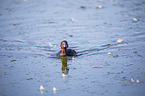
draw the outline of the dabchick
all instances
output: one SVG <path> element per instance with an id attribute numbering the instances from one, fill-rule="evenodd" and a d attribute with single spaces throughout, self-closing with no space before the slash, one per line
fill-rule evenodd
<path id="1" fill-rule="evenodd" d="M 58 53 L 57 56 L 76 56 L 76 51 L 71 49 L 66 49 L 68 48 L 68 44 L 66 40 L 65 40 L 61 42 L 60 47 L 61 45 L 61 49 Z"/>

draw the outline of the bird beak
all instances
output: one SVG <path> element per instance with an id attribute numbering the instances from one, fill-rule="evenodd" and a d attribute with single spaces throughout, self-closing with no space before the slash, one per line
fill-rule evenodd
<path id="1" fill-rule="evenodd" d="M 67 45 L 63 45 L 64 48 L 67 48 Z"/>

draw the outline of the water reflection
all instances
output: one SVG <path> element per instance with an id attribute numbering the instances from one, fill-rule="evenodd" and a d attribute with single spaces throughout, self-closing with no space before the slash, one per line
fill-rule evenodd
<path id="1" fill-rule="evenodd" d="M 68 77 L 69 68 L 66 66 L 68 66 L 67 63 L 68 58 L 65 56 L 66 57 L 61 57 L 62 67 L 61 66 L 62 71 L 62 75 L 64 79 L 67 75 Z"/>

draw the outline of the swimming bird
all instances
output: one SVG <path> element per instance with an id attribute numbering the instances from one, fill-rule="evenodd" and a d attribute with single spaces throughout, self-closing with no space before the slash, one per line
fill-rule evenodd
<path id="1" fill-rule="evenodd" d="M 75 50 L 69 49 L 68 48 L 68 44 L 66 40 L 65 40 L 63 41 L 62 41 L 60 45 L 61 49 L 58 53 L 57 56 L 76 56 L 77 54 Z"/>

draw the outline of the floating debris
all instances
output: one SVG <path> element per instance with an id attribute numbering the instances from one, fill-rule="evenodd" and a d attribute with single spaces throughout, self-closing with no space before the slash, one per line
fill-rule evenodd
<path id="1" fill-rule="evenodd" d="M 86 8 L 86 6 L 82 5 L 81 8 Z"/>
<path id="2" fill-rule="evenodd" d="M 98 2 L 102 2 L 104 0 L 98 0 Z"/>
<path id="3" fill-rule="evenodd" d="M 102 67 L 91 67 L 94 68 L 104 68 Z"/>
<path id="4" fill-rule="evenodd" d="M 122 43 L 124 41 L 122 39 L 118 39 L 117 42 L 118 43 Z"/>
<path id="5" fill-rule="evenodd" d="M 131 82 L 134 83 L 136 82 L 132 79 L 134 78 L 131 78 Z"/>
<path id="6" fill-rule="evenodd" d="M 77 20 L 73 18 L 72 19 L 71 17 L 71 21 L 74 22 Z"/>
<path id="7" fill-rule="evenodd" d="M 13 24 L 13 26 L 16 26 L 18 24 Z"/>
<path id="8" fill-rule="evenodd" d="M 124 73 L 122 70 L 121 73 Z"/>
<path id="9" fill-rule="evenodd" d="M 73 37 L 73 35 L 69 35 L 69 37 Z"/>
<path id="10" fill-rule="evenodd" d="M 112 2 L 114 2 L 114 0 L 109 0 Z"/>
<path id="11" fill-rule="evenodd" d="M 118 55 L 114 55 L 113 57 L 118 57 Z"/>
<path id="12" fill-rule="evenodd" d="M 98 5 L 97 7 L 96 5 L 96 9 L 100 9 L 103 8 L 102 5 Z"/>
<path id="13" fill-rule="evenodd" d="M 40 89 L 41 94 L 43 94 L 43 92 L 45 89 L 41 84 Z"/>
<path id="14" fill-rule="evenodd" d="M 28 2 L 28 0 L 24 0 L 24 2 Z"/>
<path id="15" fill-rule="evenodd" d="M 107 44 L 109 46 L 112 44 Z"/>
<path id="16" fill-rule="evenodd" d="M 64 77 L 69 76 L 63 73 L 62 76 Z"/>
<path id="17" fill-rule="evenodd" d="M 111 55 L 113 53 L 109 52 L 108 51 L 108 55 Z"/>
<path id="18" fill-rule="evenodd" d="M 53 91 L 55 95 L 56 91 L 60 90 L 55 88 L 57 87 L 53 87 Z"/>
<path id="19" fill-rule="evenodd" d="M 11 60 L 11 62 L 18 61 L 16 60 Z"/>
<path id="20" fill-rule="evenodd" d="M 115 55 L 115 57 L 118 57 L 118 55 Z"/>
<path id="21" fill-rule="evenodd" d="M 68 75 L 63 73 L 62 76 L 64 80 Z"/>
<path id="22" fill-rule="evenodd" d="M 28 78 L 25 80 L 33 80 L 33 78 Z"/>
<path id="23" fill-rule="evenodd" d="M 54 47 L 53 46 L 50 42 L 49 45 L 50 47 Z"/>
<path id="24" fill-rule="evenodd" d="M 45 89 L 41 84 L 40 89 L 40 91 L 44 91 Z"/>
<path id="25" fill-rule="evenodd" d="M 136 22 L 139 20 L 135 18 L 134 19 L 133 17 L 133 21 Z"/>
<path id="26" fill-rule="evenodd" d="M 75 57 L 72 57 L 72 61 L 74 62 L 75 61 Z"/>
<path id="27" fill-rule="evenodd" d="M 76 57 L 72 57 L 73 61 L 75 58 Z"/>
<path id="28" fill-rule="evenodd" d="M 137 82 L 139 85 L 140 81 L 137 79 L 136 83 Z"/>

